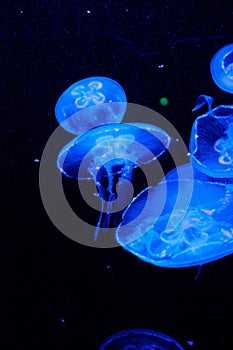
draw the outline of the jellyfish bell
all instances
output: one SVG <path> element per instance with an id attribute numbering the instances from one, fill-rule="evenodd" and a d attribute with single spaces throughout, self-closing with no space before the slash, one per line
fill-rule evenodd
<path id="1" fill-rule="evenodd" d="M 92 129 L 73 140 L 60 151 L 57 161 L 57 166 L 62 173 L 67 177 L 79 180 L 94 180 L 97 189 L 101 198 L 101 212 L 97 226 L 95 236 L 97 238 L 99 228 L 101 225 L 103 212 L 107 213 L 106 221 L 103 223 L 104 227 L 108 228 L 111 213 L 122 210 L 132 199 L 133 195 L 132 184 L 131 186 L 133 169 L 156 159 L 169 147 L 170 141 L 170 136 L 164 131 L 156 126 L 144 123 L 130 123 L 126 124 L 109 124 L 100 126 Z M 127 201 L 122 201 L 121 197 L 114 188 L 117 182 L 119 185 L 119 189 Z M 79 182 L 80 189 L 84 196 L 87 190 L 86 186 L 82 187 L 82 182 Z M 107 176 L 107 188 L 105 184 Z M 94 205 L 91 201 L 90 205 Z"/>
<path id="2" fill-rule="evenodd" d="M 227 92 L 232 93 L 233 93 L 233 43 L 231 43 L 221 48 L 213 57 L 211 61 L 210 68 L 213 79 L 216 85 L 221 89 Z"/>
<path id="3" fill-rule="evenodd" d="M 55 109 L 55 114 L 59 124 L 67 131 L 75 135 L 80 135 L 90 129 L 103 124 L 121 122 L 125 113 L 127 105 L 127 101 L 125 93 L 120 84 L 114 80 L 106 77 L 99 77 L 98 76 L 84 79 L 77 82 L 72 85 L 61 95 L 56 104 Z M 119 105 L 118 102 L 122 102 Z"/>
<path id="4" fill-rule="evenodd" d="M 121 158 L 120 166 L 125 162 L 130 161 L 134 162 L 136 167 L 140 164 L 147 164 L 162 154 L 169 146 L 171 138 L 166 132 L 154 125 L 143 123 L 135 123 L 113 124 L 104 125 L 94 128 L 82 135 L 72 140 L 66 145 L 62 149 L 57 160 L 57 165 L 60 170 L 65 176 L 82 180 L 89 180 L 93 178 L 93 174 L 97 172 L 102 165 L 108 162 L 111 167 L 115 167 L 114 173 L 117 173 L 117 166 Z M 142 152 L 141 147 L 145 146 L 145 152 Z M 80 168 L 81 162 L 83 166 Z"/>
<path id="5" fill-rule="evenodd" d="M 205 114 L 197 118 L 194 122 L 192 128 L 190 140 L 190 155 L 193 166 L 203 173 L 213 178 L 233 178 L 233 105 L 222 105 L 212 109 L 211 109 Z"/>
<path id="6" fill-rule="evenodd" d="M 125 249 L 145 261 L 158 266 L 175 268 L 199 265 L 227 256 L 233 252 L 233 186 L 207 182 L 185 180 L 180 179 L 164 182 L 160 182 L 157 186 L 149 188 L 141 192 L 128 206 L 123 215 L 123 219 L 116 231 L 116 240 Z M 162 197 L 165 198 L 163 212 L 157 213 L 157 208 Z M 190 186 L 193 186 L 191 200 L 188 206 L 185 201 L 186 193 L 190 193 Z M 150 205 L 147 206 L 147 210 L 141 215 L 146 202 L 148 202 L 148 194 L 150 197 Z M 141 219 L 141 225 L 138 224 L 136 218 L 140 215 Z M 178 196 L 179 189 L 181 189 L 182 196 Z"/>
<path id="7" fill-rule="evenodd" d="M 183 179 L 193 181 L 195 175 L 194 174 L 195 169 L 190 162 L 183 164 L 176 167 L 169 171 L 161 180 L 161 182 Z"/>
<path id="8" fill-rule="evenodd" d="M 233 184 L 233 178 L 216 178 L 209 176 L 204 173 L 200 171 L 195 167 L 193 166 L 191 162 L 189 162 L 178 166 L 170 171 L 165 175 L 161 181 L 161 182 L 165 181 L 180 180 L 178 179 L 194 181 L 192 180 L 198 180 L 204 182 L 209 182 L 223 184 Z"/>
<path id="9" fill-rule="evenodd" d="M 151 350 L 155 349 L 160 350 L 184 350 L 183 348 L 176 340 L 165 334 L 157 331 L 145 329 L 139 329 L 133 329 L 121 331 L 114 334 L 103 342 L 98 350 Z"/>

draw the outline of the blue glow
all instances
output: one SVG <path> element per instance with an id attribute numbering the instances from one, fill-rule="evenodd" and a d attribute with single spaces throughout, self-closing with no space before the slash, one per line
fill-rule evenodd
<path id="1" fill-rule="evenodd" d="M 103 124 L 121 122 L 124 116 L 126 110 L 126 106 L 127 99 L 124 91 L 120 84 L 110 78 L 104 77 L 91 77 L 79 81 L 70 86 L 59 98 L 55 107 L 55 114 L 59 124 L 61 124 L 64 129 L 69 132 L 76 135 L 80 135 L 90 129 Z M 126 102 L 119 104 L 110 104 L 113 102 Z"/>
<path id="2" fill-rule="evenodd" d="M 194 121 L 191 133 L 190 142 L 190 149 L 191 161 L 194 167 L 198 169 L 201 172 L 213 178 L 233 178 L 233 105 L 226 106 L 222 105 L 214 109 L 210 110 L 205 114 L 199 117 Z"/>
<path id="3" fill-rule="evenodd" d="M 105 167 L 109 163 L 109 167 L 119 166 L 128 161 L 133 162 L 135 166 L 148 163 L 160 156 L 170 144 L 170 137 L 166 132 L 156 126 L 144 123 L 136 123 L 114 124 L 104 125 L 94 128 L 74 139 L 61 150 L 57 161 L 57 165 L 60 170 L 65 176 L 82 180 L 88 180 L 92 179 L 94 174 L 104 165 Z M 137 152 L 141 149 L 141 145 L 145 147 L 145 152 Z M 81 162 L 85 162 L 85 166 L 79 169 Z M 153 158 L 150 157 L 153 153 Z"/>
<path id="4" fill-rule="evenodd" d="M 177 180 L 177 181 L 180 179 L 193 181 L 195 169 L 190 162 L 189 163 L 183 164 L 173 169 L 165 175 L 161 181 L 162 182 L 166 181 Z"/>
<path id="5" fill-rule="evenodd" d="M 159 350 L 184 350 L 182 346 L 175 340 L 169 336 L 165 334 L 153 330 L 143 329 L 131 329 L 129 330 L 122 331 L 114 334 L 106 340 L 104 342 L 100 347 L 99 350 Z"/>
<path id="6" fill-rule="evenodd" d="M 160 182 L 157 186 L 148 188 L 140 193 L 130 204 L 124 213 L 122 222 L 117 229 L 116 236 L 117 241 L 127 250 L 146 262 L 156 265 L 166 267 L 181 267 L 198 265 L 215 260 L 233 253 L 233 185 L 225 185 L 217 183 L 201 182 L 197 180 L 192 181 L 188 180 L 172 181 Z M 190 186 L 193 186 L 192 198 L 188 207 L 184 204 L 186 195 L 190 190 Z M 157 207 L 160 203 L 162 197 L 165 197 L 165 203 L 162 213 L 156 213 Z M 177 194 L 180 187 L 183 195 L 177 204 Z M 141 219 L 141 225 L 138 225 L 135 219 L 140 214 Z M 147 208 L 146 212 L 142 213 L 144 206 L 147 201 Z M 131 226 L 127 224 L 131 222 Z"/>
<path id="7" fill-rule="evenodd" d="M 193 112 L 199 109 L 203 106 L 207 104 L 208 106 L 209 112 L 211 109 L 211 107 L 214 100 L 211 96 L 203 95 L 199 95 L 197 100 L 196 105 L 192 110 L 192 112 Z"/>
<path id="8" fill-rule="evenodd" d="M 110 215 L 106 215 L 105 223 L 102 223 L 102 214 L 104 210 L 107 213 L 111 213 L 112 206 L 115 204 L 117 211 L 124 209 L 128 203 L 123 204 L 124 202 L 120 195 L 118 196 L 114 188 L 118 180 L 120 186 L 122 180 L 127 180 L 131 183 L 133 169 L 143 164 L 147 164 L 161 155 L 170 144 L 170 138 L 168 134 L 161 129 L 153 125 L 142 123 L 132 123 L 130 124 L 109 124 L 100 126 L 89 131 L 74 139 L 60 151 L 57 161 L 57 167 L 65 176 L 79 180 L 94 180 L 100 196 L 102 204 L 102 208 L 95 234 L 95 239 L 97 238 L 99 227 L 107 228 L 109 225 Z M 121 191 L 129 196 L 129 192 L 122 187 Z M 108 182 L 108 187 L 103 183 L 107 176 Z M 118 198 L 117 197 L 121 198 L 116 203 L 112 203 Z M 116 206 L 119 205 L 121 209 Z"/>
<path id="9" fill-rule="evenodd" d="M 155 265 L 167 267 L 181 267 L 204 264 L 233 253 L 233 122 L 233 106 L 220 106 L 211 110 L 213 98 L 202 94 L 197 101 L 197 106 L 192 110 L 196 110 L 207 103 L 209 112 L 195 119 L 192 129 L 190 141 L 190 162 L 179 166 L 168 172 L 156 187 L 150 187 L 139 194 L 130 204 L 123 215 L 123 220 L 116 231 L 116 239 L 123 247 L 143 260 Z M 187 203 L 186 198 L 191 194 L 191 200 Z"/>
<path id="10" fill-rule="evenodd" d="M 219 88 L 227 92 L 232 93 L 233 93 L 233 43 L 232 43 L 221 48 L 213 57 L 211 61 L 210 67 L 212 76 L 214 81 Z"/>
<path id="11" fill-rule="evenodd" d="M 208 182 L 224 184 L 233 184 L 233 178 L 217 178 L 211 177 L 202 172 L 201 172 L 196 168 L 189 162 L 190 163 L 183 164 L 173 169 L 165 175 L 161 182 L 164 181 L 171 181 L 176 180 L 178 181 L 179 179 L 193 181 L 193 179 L 198 180 L 204 182 Z"/>

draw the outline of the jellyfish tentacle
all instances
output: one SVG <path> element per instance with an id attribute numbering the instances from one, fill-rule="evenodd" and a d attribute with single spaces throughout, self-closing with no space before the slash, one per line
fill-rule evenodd
<path id="1" fill-rule="evenodd" d="M 107 165 L 105 167 L 107 171 L 108 180 L 108 184 L 106 192 L 107 192 L 106 196 L 107 198 L 106 207 L 105 218 L 103 222 L 103 231 L 106 232 L 110 225 L 110 221 L 112 217 L 113 219 L 113 223 L 114 227 L 117 227 L 118 222 L 117 221 L 115 213 L 116 213 L 122 209 L 116 204 L 120 203 L 120 201 L 116 201 L 116 197 L 122 195 L 120 186 L 121 188 L 123 181 L 121 180 L 126 180 L 126 179 L 132 183 L 132 175 L 133 167 L 129 165 L 125 165 L 121 169 L 119 165 L 120 171 L 116 172 L 115 177 L 113 174 L 115 173 L 113 169 L 115 167 L 111 164 L 109 168 Z M 114 189 L 115 185 L 118 189 L 116 194 L 115 195 Z M 116 158 L 119 155 L 115 154 Z M 115 206 L 113 209 L 113 202 Z"/>
<path id="2" fill-rule="evenodd" d="M 196 106 L 192 109 L 192 113 L 193 112 L 197 110 L 204 106 L 206 104 L 208 105 L 208 109 L 210 112 L 212 105 L 214 99 L 210 96 L 204 95 L 199 95 L 197 100 L 196 102 Z"/>
<path id="3" fill-rule="evenodd" d="M 98 237 L 99 232 L 101 225 L 104 209 L 104 201 L 101 195 L 100 194 L 101 204 L 101 208 L 99 217 L 95 230 L 94 237 L 94 241 L 96 241 Z M 102 188 L 101 184 L 98 182 L 97 181 L 96 186 L 97 188 L 99 193 L 101 192 L 101 188 Z"/>
<path id="4" fill-rule="evenodd" d="M 108 229 L 110 225 L 110 221 L 112 214 L 112 203 L 114 199 L 115 201 L 115 194 L 113 193 L 114 181 L 114 177 L 111 171 L 107 170 L 108 176 L 108 184 L 107 191 L 108 195 L 106 207 L 105 219 L 103 225 L 105 233 Z"/>
<path id="5" fill-rule="evenodd" d="M 203 265 L 201 265 L 203 264 L 199 265 L 195 276 L 194 278 L 195 282 L 199 277 L 201 273 Z"/>

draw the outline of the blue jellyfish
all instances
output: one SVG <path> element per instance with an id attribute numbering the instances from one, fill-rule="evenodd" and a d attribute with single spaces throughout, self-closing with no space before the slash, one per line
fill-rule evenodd
<path id="1" fill-rule="evenodd" d="M 233 93 L 233 43 L 232 43 L 221 48 L 213 57 L 211 61 L 210 67 L 212 76 L 214 81 L 219 88 L 227 92 L 232 93 Z"/>
<path id="2" fill-rule="evenodd" d="M 100 227 L 108 228 L 111 216 L 111 214 L 124 209 L 132 198 L 133 194 L 132 188 L 128 186 L 132 181 L 132 175 L 133 169 L 143 164 L 147 164 L 161 155 L 170 144 L 170 136 L 164 131 L 156 126 L 144 123 L 139 123 L 117 124 L 112 123 L 94 128 L 74 139 L 60 151 L 57 161 L 57 166 L 62 173 L 67 177 L 79 180 L 94 180 L 101 200 L 101 211 L 94 238 L 97 239 L 98 233 Z M 102 224 L 102 217 L 104 211 L 106 215 L 104 222 Z M 117 182 L 119 194 L 115 189 Z M 80 189 L 82 182 L 79 181 Z M 124 186 L 127 182 L 127 188 Z M 124 201 L 121 199 L 125 197 Z"/>
<path id="3" fill-rule="evenodd" d="M 80 135 L 90 129 L 103 124 L 121 122 L 124 116 L 126 109 L 126 95 L 121 85 L 114 80 L 106 77 L 91 77 L 79 81 L 70 86 L 59 98 L 55 107 L 55 114 L 58 121 L 65 130 L 76 135 Z M 116 102 L 123 102 L 119 104 Z"/>
<path id="4" fill-rule="evenodd" d="M 98 350 L 184 350 L 184 348 L 175 340 L 169 336 L 165 334 L 153 330 L 143 329 L 131 329 L 129 330 L 125 330 L 114 334 L 103 342 Z"/>
<path id="5" fill-rule="evenodd" d="M 190 162 L 183 164 L 178 166 L 170 171 L 162 178 L 161 182 L 175 180 L 183 179 L 193 181 L 195 175 L 194 174 L 195 169 Z"/>
<path id="6" fill-rule="evenodd" d="M 210 110 L 205 114 L 197 118 L 194 122 L 192 128 L 190 140 L 190 155 L 193 166 L 201 172 L 213 178 L 233 178 L 233 105 L 226 106 L 222 105 Z"/>
<path id="7" fill-rule="evenodd" d="M 220 106 L 211 110 L 212 99 L 210 96 L 200 95 L 195 110 L 207 103 L 209 107 L 208 113 L 196 119 L 193 125 L 190 141 L 190 162 L 179 166 L 168 173 L 157 186 L 145 189 L 130 203 L 123 215 L 123 219 L 116 232 L 116 240 L 127 250 L 144 260 L 155 265 L 167 267 L 181 267 L 204 264 L 233 253 L 233 156 L 232 152 L 233 142 L 233 106 Z M 185 198 L 192 194 L 189 203 Z"/>
<path id="8" fill-rule="evenodd" d="M 177 180 L 182 179 L 192 181 L 195 179 L 204 182 L 217 182 L 223 184 L 233 184 L 233 178 L 216 178 L 209 176 L 195 168 L 191 162 L 190 162 L 183 164 L 173 169 L 166 174 L 161 181 L 166 181 Z"/>
<path id="9" fill-rule="evenodd" d="M 218 183 L 213 183 L 187 179 L 178 179 L 180 180 L 162 181 L 156 186 L 145 189 L 129 204 L 123 215 L 123 219 L 116 231 L 116 240 L 127 250 L 146 262 L 159 266 L 168 267 L 182 267 L 200 265 L 220 258 L 233 253 L 233 184 L 226 185 Z M 186 194 L 192 190 L 192 196 L 189 205 L 185 202 Z M 161 204 L 161 198 L 164 198 L 164 204 L 162 212 L 157 209 Z M 177 196 L 179 189 L 182 189 L 183 196 Z M 140 223 L 134 218 L 140 217 Z"/>

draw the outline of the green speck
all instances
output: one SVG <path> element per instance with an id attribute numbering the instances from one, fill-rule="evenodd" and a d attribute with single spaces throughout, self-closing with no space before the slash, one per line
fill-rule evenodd
<path id="1" fill-rule="evenodd" d="M 167 106 L 168 104 L 168 99 L 166 97 L 162 97 L 160 100 L 160 104 L 163 106 Z"/>

